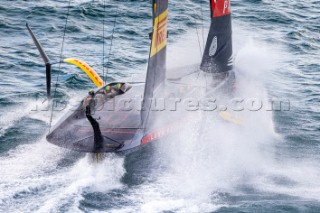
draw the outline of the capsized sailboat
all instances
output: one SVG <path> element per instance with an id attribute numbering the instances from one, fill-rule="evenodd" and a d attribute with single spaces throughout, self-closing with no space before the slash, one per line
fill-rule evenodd
<path id="1" fill-rule="evenodd" d="M 202 60 L 199 64 L 175 70 L 167 70 L 166 63 L 167 30 L 168 20 L 168 0 L 152 0 L 153 25 L 146 80 L 145 83 L 137 83 L 115 82 L 106 85 L 96 72 L 87 64 L 80 60 L 70 58 L 63 61 L 76 65 L 86 72 L 98 89 L 89 93 L 77 107 L 62 118 L 47 136 L 47 141 L 58 146 L 81 152 L 96 153 L 105 153 L 109 152 L 124 153 L 130 152 L 144 145 L 176 132 L 182 126 L 174 124 L 181 122 L 184 116 L 179 113 L 173 113 L 167 118 L 157 122 L 158 118 L 162 117 L 161 111 L 152 111 L 152 104 L 157 98 L 180 97 L 185 96 L 193 90 L 184 90 L 191 85 L 192 80 L 202 76 L 207 82 L 205 86 L 196 85 L 208 94 L 219 91 L 229 92 L 231 86 L 234 81 L 232 50 L 231 25 L 230 0 L 210 0 L 211 24 Z M 47 82 L 47 93 L 50 98 L 51 70 L 52 64 L 28 25 L 28 30 L 42 57 L 46 66 Z"/>

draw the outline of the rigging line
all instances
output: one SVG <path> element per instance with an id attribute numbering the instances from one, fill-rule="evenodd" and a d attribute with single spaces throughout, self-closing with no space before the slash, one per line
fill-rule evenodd
<path id="1" fill-rule="evenodd" d="M 69 0 L 68 5 L 67 13 L 66 17 L 66 21 L 65 23 L 63 37 L 60 51 L 59 64 L 58 72 L 55 85 L 54 95 L 53 97 L 51 110 L 49 126 L 49 134 L 51 130 L 51 129 L 53 114 L 54 101 L 56 96 L 58 84 L 61 68 L 61 64 L 63 52 L 65 39 L 66 30 L 69 16 L 70 10 L 71 0 Z"/>
<path id="2" fill-rule="evenodd" d="M 102 59 L 103 57 L 102 61 L 103 75 L 103 79 L 105 83 L 105 20 L 106 8 L 106 4 L 105 0 L 103 2 L 104 15 L 103 13 L 103 52 Z"/>
<path id="3" fill-rule="evenodd" d="M 197 35 L 199 48 L 200 54 L 200 61 L 202 57 L 203 56 L 201 47 L 199 35 L 197 27 L 197 22 L 195 19 L 195 23 Z M 201 71 L 200 67 L 199 69 L 198 78 L 199 76 Z"/>
<path id="4" fill-rule="evenodd" d="M 202 51 L 200 39 L 198 31 L 198 29 L 197 24 L 198 26 L 196 19 L 195 20 L 195 24 L 196 30 L 198 41 L 199 48 L 200 52 L 200 59 L 202 56 Z"/>
<path id="5" fill-rule="evenodd" d="M 115 16 L 113 28 L 112 35 L 110 43 L 109 53 L 106 64 L 110 63 L 109 62 L 112 49 L 113 42 L 115 30 L 116 24 L 117 19 L 119 11 L 119 6 L 117 6 L 116 14 Z M 108 65 L 106 68 L 106 75 L 104 79 L 105 84 L 107 80 L 108 70 Z"/>
<path id="6" fill-rule="evenodd" d="M 195 20 L 197 34 L 199 47 L 200 53 L 200 59 L 202 58 L 205 50 L 204 34 L 203 16 L 203 9 L 202 0 L 200 0 L 201 14 L 201 19 L 202 35 L 202 44 L 203 52 L 201 49 L 201 44 L 197 27 L 197 21 Z M 198 79 L 200 75 L 201 70 L 200 68 L 198 74 L 197 79 Z"/>
<path id="7" fill-rule="evenodd" d="M 202 33 L 202 43 L 203 51 L 205 49 L 204 34 L 204 29 L 203 16 L 204 18 L 203 13 L 203 2 L 204 1 L 200 0 L 201 1 L 200 5 L 201 3 L 200 7 L 201 5 L 201 19 Z"/>

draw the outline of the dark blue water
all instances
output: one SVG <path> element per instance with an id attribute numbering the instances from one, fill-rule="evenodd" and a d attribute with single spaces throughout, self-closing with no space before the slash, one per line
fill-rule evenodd
<path id="1" fill-rule="evenodd" d="M 151 146 L 125 157 L 111 155 L 100 165 L 92 165 L 86 155 L 64 150 L 48 143 L 44 140 L 50 124 L 50 112 L 46 110 L 45 93 L 45 75 L 42 61 L 25 28 L 26 21 L 31 26 L 52 60 L 59 61 L 60 55 L 82 59 L 92 66 L 101 76 L 106 75 L 108 83 L 115 80 L 143 80 L 145 75 L 149 48 L 148 33 L 152 31 L 150 1 L 111 0 L 106 2 L 105 12 L 103 1 L 72 0 L 68 11 L 68 1 L 10 1 L 2 0 L 0 8 L 0 212 L 303 212 L 320 212 L 320 126 L 320 64 L 320 0 L 299 1 L 244 0 L 232 2 L 234 50 L 240 92 L 247 97 L 257 97 L 263 100 L 280 100 L 291 107 L 283 110 L 252 112 L 243 113 L 249 124 L 241 130 L 225 123 L 217 124 L 211 134 L 210 143 L 200 143 L 193 134 Z M 170 5 L 168 53 L 168 67 L 184 66 L 192 62 L 199 62 L 209 24 L 208 1 L 192 0 L 181 1 L 171 0 Z M 60 68 L 57 64 L 53 70 L 53 82 L 57 97 L 66 102 L 68 107 L 78 101 L 94 86 L 83 72 L 70 65 L 62 64 Z M 64 114 L 64 110 L 53 112 L 53 124 Z"/>

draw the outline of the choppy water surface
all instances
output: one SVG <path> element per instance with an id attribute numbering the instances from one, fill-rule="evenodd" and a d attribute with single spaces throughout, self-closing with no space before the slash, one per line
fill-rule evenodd
<path id="1" fill-rule="evenodd" d="M 46 111 L 45 92 L 45 77 L 42 62 L 25 28 L 26 21 L 32 28 L 53 60 L 59 60 L 69 1 L 12 1 L 2 0 L 0 7 L 0 159 L 0 212 L 302 212 L 320 212 L 320 142 L 319 138 L 320 114 L 320 64 L 320 0 L 300 1 L 243 0 L 232 2 L 234 51 L 237 70 L 239 94 L 245 97 L 254 97 L 263 100 L 282 100 L 290 104 L 290 110 L 249 112 L 244 113 L 248 124 L 242 129 L 226 123 L 214 123 L 211 128 L 207 126 L 208 138 L 203 141 L 197 139 L 198 125 L 190 126 L 193 133 L 178 136 L 175 140 L 162 141 L 126 157 L 111 155 L 100 165 L 92 165 L 87 155 L 64 150 L 48 143 L 44 140 L 50 124 L 50 112 Z M 150 1 L 107 0 L 104 14 L 103 1 L 76 0 L 71 2 L 63 51 L 63 57 L 75 57 L 85 60 L 103 76 L 103 57 L 109 82 L 124 79 L 135 80 L 144 80 L 149 48 L 148 34 L 151 30 L 151 16 Z M 209 24 L 208 1 L 192 0 L 170 0 L 168 63 L 169 67 L 176 67 L 199 61 Z M 54 85 L 57 81 L 57 97 L 68 101 L 69 105 L 81 99 L 93 85 L 83 73 L 71 66 L 62 64 L 60 71 L 57 65 L 53 71 Z M 103 54 L 103 17 L 105 13 L 105 54 Z M 53 122 L 63 115 L 64 111 L 53 113 Z M 113 44 L 110 48 L 113 29 Z"/>

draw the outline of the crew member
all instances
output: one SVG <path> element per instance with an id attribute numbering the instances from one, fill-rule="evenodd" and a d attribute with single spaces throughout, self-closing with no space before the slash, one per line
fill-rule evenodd
<path id="1" fill-rule="evenodd" d="M 84 101 L 83 105 L 85 108 L 85 110 L 86 116 L 92 126 L 94 133 L 94 151 L 98 153 L 103 147 L 103 138 L 100 129 L 99 124 L 92 116 L 92 109 L 96 108 L 95 107 L 95 98 L 94 100 L 95 94 L 93 90 L 90 90 L 88 94 L 88 95 Z"/>
<path id="2" fill-rule="evenodd" d="M 94 108 L 95 107 L 95 103 L 94 96 L 95 95 L 93 90 L 90 90 L 88 93 L 88 95 L 84 101 L 83 104 L 83 106 L 85 109 L 87 117 L 89 114 L 91 117 L 91 108 Z"/>

